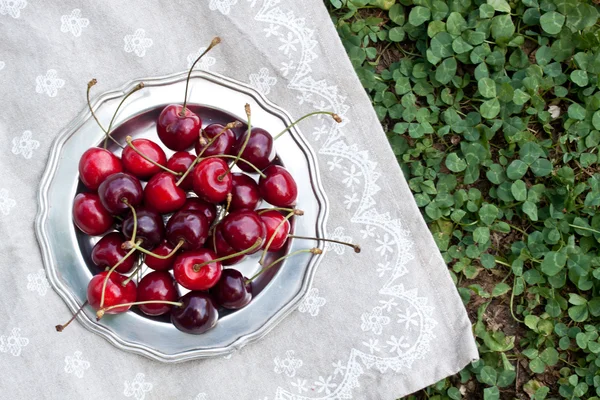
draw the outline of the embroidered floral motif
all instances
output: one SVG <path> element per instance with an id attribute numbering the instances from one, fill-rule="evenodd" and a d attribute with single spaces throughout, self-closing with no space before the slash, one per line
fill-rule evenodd
<path id="1" fill-rule="evenodd" d="M 4 335 L 0 336 L 0 352 L 6 353 L 8 352 L 15 356 L 20 356 L 23 348 L 29 344 L 29 339 L 21 336 L 20 332 L 20 328 L 13 328 L 11 331 L 11 335 L 7 336 Z"/>
<path id="2" fill-rule="evenodd" d="M 329 239 L 335 240 L 343 242 L 348 242 L 346 243 L 352 242 L 352 238 L 350 236 L 344 235 L 344 227 L 337 227 L 331 235 L 329 235 Z M 332 249 L 336 254 L 341 255 L 345 253 L 347 246 L 338 243 L 326 242 L 326 249 Z"/>
<path id="3" fill-rule="evenodd" d="M 12 208 L 16 206 L 16 201 L 13 199 L 9 198 L 8 190 L 4 188 L 3 188 L 1 189 L 0 190 L 0 212 L 5 215 L 9 215 L 10 212 Z"/>
<path id="4" fill-rule="evenodd" d="M 363 313 L 361 317 L 362 324 L 361 325 L 361 329 L 364 331 L 371 331 L 375 334 L 378 335 L 382 334 L 383 326 L 390 324 L 390 319 L 388 316 L 382 315 L 382 307 L 375 307 L 371 312 Z"/>
<path id="5" fill-rule="evenodd" d="M 12 153 L 16 155 L 22 154 L 24 158 L 29 159 L 33 156 L 33 150 L 37 149 L 40 145 L 39 141 L 32 139 L 32 131 L 24 131 L 22 135 L 18 137 L 13 138 L 12 143 Z"/>
<path id="6" fill-rule="evenodd" d="M 19 18 L 21 10 L 27 6 L 27 0 L 0 0 L 0 15 L 9 15 L 14 18 Z"/>
<path id="7" fill-rule="evenodd" d="M 274 360 L 275 366 L 274 371 L 278 374 L 285 373 L 289 377 L 294 377 L 297 369 L 301 367 L 303 364 L 302 360 L 295 358 L 293 350 L 288 350 L 285 354 L 285 358 L 281 359 L 278 355 Z"/>
<path id="8" fill-rule="evenodd" d="M 65 359 L 66 364 L 64 369 L 66 373 L 70 374 L 72 373 L 79 378 L 83 377 L 85 370 L 90 369 L 90 363 L 87 361 L 82 359 L 82 351 L 76 351 L 73 356 L 66 356 Z"/>
<path id="9" fill-rule="evenodd" d="M 308 390 L 307 386 L 306 388 L 307 382 L 307 380 L 298 378 L 296 382 L 291 382 L 291 385 L 297 389 L 299 393 L 307 392 Z"/>
<path id="10" fill-rule="evenodd" d="M 31 273 L 26 276 L 28 281 L 27 286 L 28 290 L 33 291 L 37 291 L 40 296 L 45 296 L 47 290 L 50 286 L 43 269 L 39 269 L 37 273 Z"/>
<path id="11" fill-rule="evenodd" d="M 213 66 L 216 64 L 216 59 L 208 55 L 204 55 L 198 62 L 195 67 L 195 69 L 204 70 L 208 71 Z M 195 53 L 191 53 L 187 56 L 187 60 L 188 68 L 190 68 L 196 59 L 208 48 L 202 47 Z"/>
<path id="12" fill-rule="evenodd" d="M 193 399 L 196 400 L 208 400 L 208 398 L 206 394 L 207 393 L 200 393 Z"/>
<path id="13" fill-rule="evenodd" d="M 321 376 L 319 376 L 319 380 L 314 382 L 314 385 L 318 388 L 317 391 L 319 393 L 326 392 L 324 393 L 328 395 L 331 394 L 331 389 L 336 389 L 334 388 L 338 385 L 332 382 L 333 377 L 329 375 L 326 379 Z"/>
<path id="14" fill-rule="evenodd" d="M 126 35 L 124 38 L 125 45 L 124 46 L 124 50 L 128 53 L 134 52 L 138 57 L 144 57 L 147 49 L 153 45 L 153 40 L 149 38 L 146 38 L 146 34 L 144 29 L 140 28 L 135 31 L 134 35 Z"/>
<path id="15" fill-rule="evenodd" d="M 236 4 L 238 0 L 210 0 L 209 7 L 212 11 L 217 10 L 223 14 L 225 15 L 230 13 L 231 7 L 232 6 Z"/>
<path id="16" fill-rule="evenodd" d="M 65 84 L 65 81 L 57 77 L 57 70 L 51 69 L 47 71 L 46 75 L 40 75 L 36 77 L 36 92 L 41 94 L 46 93 L 50 97 L 54 97 L 58 94 L 58 89 L 62 88 Z"/>
<path id="17" fill-rule="evenodd" d="M 124 392 L 123 392 L 126 397 L 135 397 L 136 400 L 143 400 L 147 393 L 151 391 L 153 387 L 152 383 L 145 382 L 145 375 L 142 373 L 137 373 L 135 377 L 131 382 L 127 381 L 124 382 L 125 388 Z"/>
<path id="18" fill-rule="evenodd" d="M 270 92 L 272 86 L 274 86 L 277 82 L 277 78 L 269 76 L 269 70 L 266 68 L 261 68 L 258 74 L 250 74 L 249 78 L 251 85 L 257 89 L 260 92 L 266 95 Z"/>
<path id="19" fill-rule="evenodd" d="M 317 316 L 321 307 L 326 303 L 326 299 L 318 296 L 320 291 L 316 288 L 311 288 L 308 293 L 305 299 L 301 303 L 298 310 L 303 313 L 308 313 L 312 316 Z"/>
<path id="20" fill-rule="evenodd" d="M 61 26 L 60 30 L 64 33 L 72 33 L 76 37 L 81 36 L 83 29 L 89 25 L 89 19 L 81 17 L 81 9 L 74 9 L 70 15 L 65 15 L 61 16 Z"/>

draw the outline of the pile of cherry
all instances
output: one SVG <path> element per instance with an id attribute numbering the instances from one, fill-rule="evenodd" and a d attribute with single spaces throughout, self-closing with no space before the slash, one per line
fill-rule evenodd
<path id="1" fill-rule="evenodd" d="M 189 71 L 183 105 L 171 104 L 162 110 L 156 124 L 158 136 L 163 146 L 176 152 L 168 159 L 160 144 L 143 138 L 133 140 L 129 135 L 123 145 L 111 136 L 112 121 L 107 131 L 90 111 L 106 135 L 104 146 L 87 149 L 79 161 L 79 177 L 87 190 L 76 195 L 73 205 L 73 221 L 80 230 L 89 236 L 103 236 L 93 247 L 91 258 L 100 271 L 90 281 L 87 290 L 87 302 L 95 310 L 98 320 L 106 313 L 115 314 L 127 312 L 133 305 L 149 317 L 169 314 L 172 324 L 183 332 L 201 334 L 217 324 L 219 308 L 235 310 L 247 306 L 253 298 L 252 282 L 258 275 L 282 261 L 286 255 L 264 266 L 267 253 L 283 249 L 289 238 L 312 239 L 290 235 L 290 217 L 303 215 L 302 211 L 295 208 L 298 190 L 295 180 L 284 167 L 274 164 L 273 141 L 306 116 L 300 119 L 275 137 L 263 129 L 251 126 L 251 108 L 246 104 L 247 128 L 237 136 L 233 130 L 244 126 L 239 120 L 226 125 L 214 124 L 203 127 L 201 117 L 186 107 L 188 84 L 194 64 Z M 260 250 L 261 271 L 249 279 L 232 266 Z M 120 158 L 105 148 L 109 139 L 123 149 Z M 145 265 L 153 271 L 143 276 L 137 285 L 134 279 Z M 301 252 L 322 253 L 317 247 L 293 252 L 290 256 Z M 263 200 L 274 207 L 256 210 Z M 177 284 L 191 291 L 181 297 Z M 122 104 L 129 95 L 144 87 L 140 84 L 123 98 Z M 66 324 L 55 327 L 61 332 L 74 317 Z M 88 105 L 90 88 L 96 83 L 94 79 L 88 86 Z M 207 51 L 219 42 L 218 38 L 212 42 Z M 329 114 L 339 123 L 337 114 L 318 112 Z M 243 172 L 231 172 L 235 165 Z M 360 247 L 348 243 L 358 252 Z M 248 172 L 259 177 L 257 181 Z"/>

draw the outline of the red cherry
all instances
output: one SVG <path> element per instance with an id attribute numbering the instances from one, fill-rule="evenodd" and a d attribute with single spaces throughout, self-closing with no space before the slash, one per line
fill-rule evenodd
<path id="1" fill-rule="evenodd" d="M 238 251 L 246 250 L 254 246 L 260 237 L 264 242 L 266 235 L 266 230 L 264 225 L 259 216 L 256 212 L 247 210 L 241 210 L 229 213 L 220 223 L 223 237 L 229 245 Z M 259 251 L 261 246 L 257 246 L 255 250 L 251 251 L 249 254 Z"/>
<path id="2" fill-rule="evenodd" d="M 227 163 L 221 159 L 217 158 L 209 158 L 203 160 L 196 166 L 192 172 L 193 178 L 193 188 L 195 193 L 202 199 L 211 203 L 223 203 L 232 189 L 232 176 L 229 170 Z"/>
<path id="3" fill-rule="evenodd" d="M 260 193 L 264 200 L 277 207 L 288 207 L 294 205 L 296 201 L 298 192 L 296 182 L 288 171 L 283 167 L 276 165 L 271 165 L 263 171 L 265 178 L 261 177 L 258 184 Z"/>
<path id="4" fill-rule="evenodd" d="M 87 188 L 94 191 L 98 189 L 99 185 L 109 176 L 118 172 L 122 172 L 123 166 L 120 159 L 111 152 L 103 148 L 93 147 L 84 152 L 79 162 L 79 174 L 81 180 Z"/>
<path id="5" fill-rule="evenodd" d="M 225 154 L 228 155 L 234 155 L 235 153 L 236 136 L 232 130 L 228 129 L 223 132 L 224 126 L 220 124 L 212 124 L 203 129 L 207 142 L 219 134 L 219 136 L 208 148 L 207 145 L 201 146 L 199 141 L 196 143 L 195 148 L 196 154 L 200 154 L 202 149 L 206 148 L 202 154 L 203 158 L 208 156 Z"/>
<path id="6" fill-rule="evenodd" d="M 182 239 L 184 243 L 182 248 L 188 250 L 198 250 L 203 246 L 208 236 L 209 226 L 207 221 L 204 215 L 197 211 L 179 211 L 171 216 L 167 224 L 166 231 L 167 240 L 175 247 Z"/>
<path id="7" fill-rule="evenodd" d="M 167 168 L 175 172 L 185 173 L 195 160 L 196 157 L 189 153 L 184 151 L 180 151 L 173 154 L 167 163 Z M 192 189 L 192 177 L 189 173 L 179 186 L 183 189 L 187 191 Z"/>
<path id="8" fill-rule="evenodd" d="M 100 241 L 97 242 L 92 251 L 91 256 L 92 260 L 96 266 L 102 269 L 107 267 L 110 268 L 119 262 L 129 251 L 122 249 L 122 244 L 127 240 L 123 235 L 117 232 L 111 232 L 103 237 Z M 116 268 L 115 272 L 128 273 L 133 269 L 136 259 L 136 257 L 131 256 L 126 259 Z"/>
<path id="9" fill-rule="evenodd" d="M 251 282 L 246 284 L 246 279 L 237 269 L 224 269 L 218 283 L 212 288 L 210 292 L 215 302 L 222 307 L 229 309 L 239 309 L 245 307 L 252 299 L 252 286 Z"/>
<path id="10" fill-rule="evenodd" d="M 232 176 L 232 200 L 230 206 L 230 211 L 240 210 L 245 209 L 254 210 L 257 206 L 261 199 L 257 183 L 250 177 L 242 173 L 234 173 Z"/>
<path id="11" fill-rule="evenodd" d="M 140 240 L 143 242 L 139 245 L 147 250 L 152 250 L 161 243 L 165 236 L 165 230 L 163 218 L 155 211 L 148 209 L 140 209 L 142 208 L 136 210 L 137 227 L 136 236 L 136 241 Z M 132 238 L 134 229 L 134 222 L 133 215 L 131 212 L 123 222 L 121 227 L 123 235 L 129 240 Z"/>
<path id="12" fill-rule="evenodd" d="M 238 252 L 238 251 L 231 247 L 223 237 L 220 224 L 216 226 L 213 232 L 213 236 L 209 238 L 207 242 L 207 246 L 215 251 L 219 258 L 231 255 Z M 221 261 L 222 264 L 227 266 L 236 264 L 242 261 L 246 256 L 244 255 L 241 255 Z"/>
<path id="13" fill-rule="evenodd" d="M 174 277 L 177 282 L 184 287 L 191 290 L 208 290 L 216 284 L 221 276 L 222 266 L 221 262 L 213 262 L 203 266 L 196 271 L 194 266 L 217 258 L 215 254 L 210 250 L 206 249 L 201 250 L 185 252 L 177 256 L 173 268 Z"/>
<path id="14" fill-rule="evenodd" d="M 252 128 L 249 140 L 244 150 L 241 155 L 242 159 L 247 161 L 261 170 L 267 167 L 272 161 L 273 138 L 268 132 L 260 128 Z M 248 134 L 246 129 L 242 135 L 238 138 L 235 152 L 238 153 L 242 146 Z M 239 168 L 246 172 L 255 172 L 250 166 L 242 161 L 236 163 Z"/>
<path id="15" fill-rule="evenodd" d="M 129 146 L 128 146 L 123 150 L 122 157 L 123 165 L 125 170 L 140 179 L 147 179 L 163 170 L 162 169 L 148 161 Z M 166 166 L 166 155 L 160 146 L 154 142 L 147 139 L 136 139 L 131 142 L 137 149 L 148 158 L 163 166 Z"/>
<path id="16" fill-rule="evenodd" d="M 175 306 L 171 312 L 171 321 L 176 328 L 183 332 L 191 334 L 201 334 L 211 329 L 217 324 L 218 318 L 218 312 L 210 295 L 206 293 L 191 291 L 178 300 L 183 303 L 181 307 Z"/>
<path id="17" fill-rule="evenodd" d="M 141 203 L 143 196 L 143 190 L 140 181 L 135 177 L 126 173 L 117 173 L 108 177 L 98 188 L 98 194 L 103 205 L 107 210 L 113 214 L 119 214 L 130 210 L 127 204 L 135 206 Z M 126 204 L 123 200 L 127 200 Z"/>
<path id="18" fill-rule="evenodd" d="M 103 307 L 108 307 L 119 304 L 136 302 L 137 292 L 135 283 L 131 280 L 123 287 L 123 282 L 129 278 L 113 271 L 109 276 L 106 287 Z M 100 305 L 104 280 L 109 271 L 105 271 L 94 276 L 88 284 L 87 293 L 87 299 L 91 307 L 97 310 L 101 309 Z M 105 313 L 114 314 L 122 313 L 128 310 L 131 306 L 125 306 L 121 307 L 117 307 L 107 311 Z"/>
<path id="19" fill-rule="evenodd" d="M 139 283 L 137 290 L 137 301 L 141 302 L 146 301 L 154 301 L 158 300 L 175 302 L 179 296 L 178 290 L 174 280 L 170 273 L 163 271 L 154 271 L 144 276 Z M 173 306 L 169 304 L 160 304 L 152 303 L 150 304 L 141 304 L 138 306 L 141 311 L 147 315 L 156 316 L 164 314 L 170 311 Z"/>
<path id="20" fill-rule="evenodd" d="M 73 220 L 77 227 L 83 232 L 92 236 L 104 234 L 106 232 L 112 227 L 114 220 L 112 216 L 105 208 L 102 204 L 98 195 L 93 193 L 80 193 L 74 198 L 73 209 Z"/>
<path id="21" fill-rule="evenodd" d="M 174 255 L 166 259 L 161 259 L 154 257 L 150 255 L 146 255 L 145 260 L 145 264 L 150 268 L 157 271 L 166 271 L 171 269 L 175 260 L 176 256 Z M 166 256 L 174 250 L 174 246 L 173 246 L 165 240 L 158 246 L 152 250 L 153 253 L 160 256 Z"/>
<path id="22" fill-rule="evenodd" d="M 199 134 L 202 123 L 200 117 L 191 111 L 186 106 L 184 114 L 182 111 L 184 106 L 172 104 L 165 107 L 160 114 L 157 123 L 157 130 L 159 138 L 169 149 L 177 151 L 186 150 L 197 142 L 199 138 Z"/>
<path id="23" fill-rule="evenodd" d="M 177 179 L 174 175 L 168 172 L 159 172 L 150 179 L 144 189 L 144 197 L 145 203 L 151 208 L 162 214 L 166 214 L 176 211 L 182 207 L 186 200 L 186 193 L 182 188 L 176 185 Z"/>
<path id="24" fill-rule="evenodd" d="M 269 247 L 269 251 L 276 251 L 281 249 L 285 244 L 291 229 L 289 221 L 279 212 L 275 210 L 269 210 L 260 213 L 259 215 L 266 229 L 266 239 L 262 247 L 264 249 L 267 243 L 271 241 L 271 237 L 274 236 Z M 282 221 L 285 221 L 281 227 L 279 227 Z"/>
<path id="25" fill-rule="evenodd" d="M 186 202 L 180 210 L 181 211 L 198 211 L 204 215 L 207 219 L 208 225 L 211 226 L 216 217 L 217 213 L 217 209 L 215 205 L 207 202 L 196 197 L 191 197 L 187 198 Z"/>

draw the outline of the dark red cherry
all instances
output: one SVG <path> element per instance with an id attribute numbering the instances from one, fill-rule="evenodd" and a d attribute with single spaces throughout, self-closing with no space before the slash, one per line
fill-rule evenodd
<path id="1" fill-rule="evenodd" d="M 179 300 L 184 305 L 173 307 L 171 311 L 171 321 L 176 328 L 181 331 L 192 334 L 201 334 L 211 329 L 216 325 L 218 318 L 218 312 L 210 295 L 206 293 L 198 292 L 189 292 Z"/>
<path id="2" fill-rule="evenodd" d="M 164 222 L 160 214 L 152 210 L 146 209 L 136 209 L 137 221 L 137 226 L 136 241 L 141 239 L 142 241 L 140 246 L 147 250 L 151 250 L 158 246 L 165 236 Z M 133 219 L 133 214 L 131 214 L 123 221 L 122 230 L 125 237 L 129 240 L 132 238 L 134 222 Z"/>
<path id="3" fill-rule="evenodd" d="M 276 251 L 281 249 L 285 244 L 291 229 L 289 221 L 279 212 L 275 210 L 262 211 L 261 209 L 260 217 L 266 229 L 266 239 L 262 247 L 264 249 L 268 242 L 271 241 L 271 237 L 274 236 L 269 247 L 269 251 Z M 282 222 L 284 224 L 279 227 Z"/>
<path id="4" fill-rule="evenodd" d="M 266 229 L 259 216 L 256 212 L 247 210 L 241 210 L 229 213 L 221 222 L 221 233 L 228 244 L 236 250 L 242 251 L 254 246 L 260 237 L 264 242 L 266 235 Z M 261 246 L 257 246 L 255 250 L 251 251 L 249 254 L 259 251 Z"/>
<path id="5" fill-rule="evenodd" d="M 261 199 L 257 183 L 247 175 L 242 173 L 232 173 L 232 200 L 230 206 L 230 211 L 241 210 L 245 209 L 254 210 L 257 206 Z"/>
<path id="6" fill-rule="evenodd" d="M 124 258 L 124 257 L 129 251 L 122 248 L 122 244 L 127 240 L 120 232 L 111 232 L 103 237 L 101 240 L 96 243 L 92 250 L 91 257 L 94 264 L 101 269 L 111 268 Z M 126 273 L 131 271 L 135 264 L 137 257 L 131 256 L 126 259 L 116 268 L 115 272 Z"/>
<path id="7" fill-rule="evenodd" d="M 177 255 L 174 255 L 166 259 L 161 259 L 154 257 L 150 255 L 146 255 L 144 260 L 146 265 L 150 268 L 157 271 L 166 271 L 171 269 L 175 259 Z M 159 245 L 152 250 L 153 253 L 160 256 L 166 256 L 174 250 L 174 246 L 173 246 L 164 239 Z"/>
<path id="8" fill-rule="evenodd" d="M 195 211 L 179 211 L 171 216 L 167 224 L 166 231 L 167 240 L 175 247 L 181 240 L 185 241 L 181 248 L 188 250 L 199 250 L 204 244 L 208 236 L 209 229 L 209 225 L 206 218 L 201 212 Z"/>
<path id="9" fill-rule="evenodd" d="M 126 203 L 135 206 L 141 203 L 143 196 L 143 190 L 140 181 L 135 177 L 129 174 L 121 172 L 110 176 L 98 187 L 98 194 L 103 205 L 111 214 L 120 214 L 130 210 Z"/>
<path id="10" fill-rule="evenodd" d="M 171 156 L 167 162 L 167 168 L 175 172 L 185 173 L 195 160 L 196 157 L 188 152 L 184 151 L 180 151 L 175 153 Z M 181 184 L 179 186 L 183 189 L 187 191 L 192 189 L 192 175 L 188 174 Z"/>
<path id="11" fill-rule="evenodd" d="M 116 272 L 112 272 L 109 277 L 106 286 L 103 307 L 108 307 L 119 304 L 136 302 L 137 292 L 135 283 L 131 280 L 123 287 L 123 283 L 129 278 Z M 103 271 L 91 279 L 87 288 L 87 299 L 91 307 L 96 310 L 100 309 L 103 284 L 108 271 Z M 107 311 L 108 314 L 115 314 L 122 313 L 128 310 L 131 306 L 125 306 L 121 307 L 117 307 Z"/>
<path id="12" fill-rule="evenodd" d="M 229 171 L 227 163 L 221 159 L 217 158 L 203 159 L 192 171 L 193 179 L 193 188 L 198 197 L 210 203 L 223 203 L 232 189 L 232 177 Z"/>
<path id="13" fill-rule="evenodd" d="M 183 106 L 181 105 L 172 104 L 165 107 L 159 115 L 157 125 L 157 132 L 160 139 L 169 149 L 176 151 L 180 151 L 188 149 L 197 142 L 199 138 L 199 134 L 202 122 L 199 116 L 191 111 L 186 107 L 182 114 Z"/>
<path id="14" fill-rule="evenodd" d="M 173 266 L 173 273 L 176 281 L 182 286 L 191 290 L 208 290 L 216 284 L 221 276 L 222 266 L 221 262 L 212 262 L 199 268 L 196 266 L 206 262 L 218 258 L 213 251 L 206 249 L 201 249 L 196 251 L 189 251 L 179 254 L 176 259 Z"/>
<path id="15" fill-rule="evenodd" d="M 139 178 L 145 180 L 163 170 L 161 168 L 153 164 L 145 159 L 133 149 L 129 145 L 123 150 L 122 159 L 124 170 Z M 165 153 L 160 146 L 156 143 L 147 139 L 136 139 L 131 142 L 139 152 L 143 153 L 146 157 L 163 166 L 165 166 L 167 161 Z"/>
<path id="16" fill-rule="evenodd" d="M 230 246 L 224 238 L 221 232 L 221 226 L 220 224 L 216 226 L 213 232 L 213 236 L 209 237 L 207 242 L 207 246 L 215 252 L 219 258 L 231 255 L 238 252 L 237 250 Z M 243 254 L 238 256 L 221 261 L 222 265 L 233 265 L 242 261 L 246 256 Z"/>
<path id="17" fill-rule="evenodd" d="M 234 133 L 230 128 L 221 133 L 226 126 L 219 124 L 212 124 L 204 128 L 203 131 L 207 142 L 214 138 L 215 136 L 220 135 L 208 148 L 207 145 L 201 146 L 199 141 L 196 143 L 195 148 L 196 154 L 200 154 L 202 149 L 206 148 L 202 154 L 203 157 L 222 154 L 231 155 L 235 154 L 236 137 Z"/>
<path id="18" fill-rule="evenodd" d="M 215 205 L 207 202 L 196 197 L 189 197 L 186 201 L 180 211 L 198 211 L 202 213 L 207 219 L 209 226 L 212 224 L 216 217 L 217 213 L 217 209 Z"/>
<path id="19" fill-rule="evenodd" d="M 106 232 L 112 227 L 114 220 L 111 214 L 106 210 L 97 194 L 91 193 L 79 193 L 74 199 L 72 216 L 73 215 L 74 224 L 83 232 L 92 236 L 104 234 Z"/>
<path id="20" fill-rule="evenodd" d="M 122 172 L 123 167 L 120 159 L 111 152 L 103 148 L 93 147 L 84 152 L 79 162 L 79 175 L 81 180 L 86 187 L 91 190 L 96 191 L 101 183 L 109 176 L 115 173 Z"/>
<path id="21" fill-rule="evenodd" d="M 237 269 L 224 269 L 218 282 L 210 291 L 216 304 L 228 309 L 239 309 L 245 307 L 252 299 L 252 289 L 251 282 L 247 284 L 245 283 L 246 279 Z"/>
<path id="22" fill-rule="evenodd" d="M 179 293 L 174 280 L 170 273 L 165 271 L 154 271 L 144 276 L 139 283 L 137 290 L 137 302 L 158 300 L 175 302 L 179 297 Z M 164 314 L 170 311 L 173 306 L 169 304 L 140 304 L 138 307 L 145 315 L 156 316 Z"/>
<path id="23" fill-rule="evenodd" d="M 268 132 L 260 128 L 252 128 L 249 140 L 241 156 L 242 159 L 247 161 L 261 170 L 269 166 L 273 158 L 271 154 L 273 149 L 273 138 Z M 235 153 L 237 154 L 241 148 L 248 134 L 247 130 L 237 139 L 236 149 Z M 250 166 L 242 161 L 236 163 L 239 168 L 246 172 L 255 172 Z"/>
<path id="24" fill-rule="evenodd" d="M 186 200 L 186 193 L 182 188 L 176 185 L 177 181 L 177 177 L 169 172 L 159 172 L 150 179 L 144 189 L 144 200 L 146 205 L 150 208 L 162 214 L 166 214 L 176 211 L 182 207 Z"/>
<path id="25" fill-rule="evenodd" d="M 258 184 L 260 191 L 260 193 L 264 200 L 277 207 L 288 207 L 294 205 L 296 201 L 298 192 L 296 182 L 288 171 L 283 167 L 276 165 L 271 165 L 263 171 L 265 178 L 261 177 Z"/>

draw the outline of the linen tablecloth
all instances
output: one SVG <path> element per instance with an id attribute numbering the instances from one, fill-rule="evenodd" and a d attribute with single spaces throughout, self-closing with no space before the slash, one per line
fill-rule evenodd
<path id="1" fill-rule="evenodd" d="M 29 0 L 0 0 L 0 130 L 1 150 L 0 207 L 0 397 L 8 399 L 171 399 L 213 400 L 218 399 L 395 399 L 453 374 L 478 357 L 468 317 L 444 263 L 414 201 L 368 99 L 355 74 L 321 0 L 241 0 L 92 2 L 80 0 L 49 2 Z M 227 357 L 168 365 L 121 351 L 75 322 L 61 335 L 53 329 L 71 314 L 47 281 L 34 231 L 37 191 L 51 145 L 57 135 L 85 106 L 85 87 L 90 78 L 98 78 L 96 93 L 114 89 L 135 78 L 159 76 L 185 70 L 216 34 L 224 41 L 202 61 L 200 67 L 249 83 L 296 117 L 317 109 L 336 111 L 345 120 L 339 126 L 326 117 L 304 121 L 300 128 L 317 154 L 322 178 L 331 207 L 327 228 L 328 237 L 359 242 L 364 250 L 359 256 L 340 246 L 329 246 L 307 296 L 297 309 L 263 339 Z"/>

